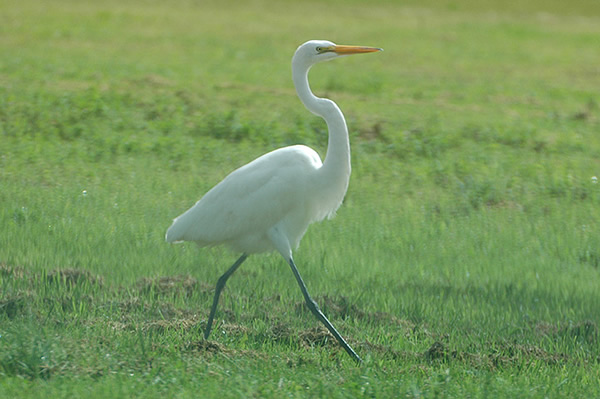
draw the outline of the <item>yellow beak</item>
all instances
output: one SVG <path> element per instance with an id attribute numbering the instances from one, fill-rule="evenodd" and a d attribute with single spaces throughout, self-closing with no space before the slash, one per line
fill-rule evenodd
<path id="1" fill-rule="evenodd" d="M 380 48 L 362 46 L 336 45 L 331 47 L 330 51 L 334 52 L 340 55 L 346 55 L 355 54 L 368 53 L 382 51 L 384 50 Z"/>

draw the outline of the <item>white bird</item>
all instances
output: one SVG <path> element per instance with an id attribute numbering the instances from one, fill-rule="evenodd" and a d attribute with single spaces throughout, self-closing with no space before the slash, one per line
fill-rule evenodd
<path id="1" fill-rule="evenodd" d="M 213 303 L 204 335 L 208 339 L 220 294 L 228 279 L 250 254 L 276 250 L 283 256 L 290 266 L 310 310 L 331 332 L 350 356 L 360 363 L 361 359 L 332 325 L 309 294 L 293 260 L 292 249 L 296 249 L 310 224 L 328 217 L 332 218 L 342 202 L 347 190 L 351 169 L 349 137 L 344 117 L 339 107 L 331 100 L 317 97 L 311 92 L 308 81 L 308 72 L 314 64 L 346 55 L 382 51 L 373 47 L 337 45 L 329 41 L 311 40 L 298 47 L 292 59 L 292 77 L 298 96 L 308 110 L 324 119 L 329 129 L 328 149 L 323 163 L 315 150 L 303 145 L 295 145 L 274 150 L 237 169 L 209 191 L 191 208 L 175 219 L 166 234 L 166 242 L 192 241 L 201 246 L 225 245 L 243 254 L 217 281 Z"/>

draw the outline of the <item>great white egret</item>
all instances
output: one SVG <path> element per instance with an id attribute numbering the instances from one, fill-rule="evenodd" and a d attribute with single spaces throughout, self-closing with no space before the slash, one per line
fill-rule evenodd
<path id="1" fill-rule="evenodd" d="M 328 149 L 323 163 L 315 150 L 303 145 L 296 145 L 274 150 L 237 169 L 209 191 L 192 207 L 174 220 L 166 234 L 166 242 L 192 241 L 202 246 L 225 245 L 243 254 L 219 279 L 216 286 L 214 298 L 204 335 L 208 339 L 220 294 L 228 279 L 246 259 L 249 254 L 277 250 L 289 264 L 310 310 L 327 328 L 351 357 L 360 363 L 360 358 L 329 321 L 309 294 L 293 260 L 292 249 L 296 249 L 310 224 L 333 216 L 341 204 L 347 190 L 351 169 L 349 138 L 344 116 L 338 106 L 331 100 L 317 97 L 311 92 L 308 81 L 308 72 L 314 64 L 346 55 L 382 51 L 373 47 L 337 45 L 329 41 L 311 40 L 298 47 L 292 59 L 292 77 L 298 96 L 308 110 L 324 119 L 329 129 Z"/>

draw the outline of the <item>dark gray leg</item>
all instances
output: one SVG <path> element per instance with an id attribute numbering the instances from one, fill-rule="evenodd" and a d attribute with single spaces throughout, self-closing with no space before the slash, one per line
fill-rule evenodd
<path id="1" fill-rule="evenodd" d="M 291 256 L 288 262 L 299 285 L 307 305 L 311 311 L 325 326 L 338 341 L 348 354 L 358 363 L 362 362 L 361 358 L 360 358 L 333 326 L 322 312 L 316 302 L 311 298 Z"/>
<path id="2" fill-rule="evenodd" d="M 205 340 L 209 337 L 213 321 L 216 311 L 219 299 L 220 294 L 226 283 L 228 279 L 239 267 L 246 259 L 248 256 L 248 254 L 242 254 L 242 256 L 220 277 L 218 281 L 215 289 L 215 293 L 213 303 L 204 334 Z"/>

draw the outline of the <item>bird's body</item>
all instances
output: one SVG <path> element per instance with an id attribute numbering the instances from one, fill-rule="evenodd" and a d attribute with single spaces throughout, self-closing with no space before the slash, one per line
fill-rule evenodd
<path id="1" fill-rule="evenodd" d="M 292 250 L 296 248 L 310 223 L 321 220 L 334 212 L 340 205 L 346 190 L 347 183 L 341 187 L 319 187 L 322 163 L 317 153 L 310 148 L 302 145 L 296 145 L 275 150 L 260 157 L 234 171 L 204 195 L 193 207 L 176 219 L 168 230 L 166 240 L 170 242 L 181 241 L 193 241 L 201 246 L 226 245 L 235 251 L 249 254 L 277 250 L 270 238 L 277 230 L 285 235 Z"/>
<path id="2" fill-rule="evenodd" d="M 351 170 L 349 137 L 344 117 L 339 107 L 332 101 L 314 96 L 308 84 L 308 72 L 313 64 L 343 55 L 381 51 L 375 47 L 339 46 L 327 41 L 309 41 L 298 47 L 292 61 L 292 77 L 299 97 L 307 109 L 325 120 L 329 129 L 329 139 L 327 153 L 323 163 L 315 151 L 303 145 L 296 145 L 274 150 L 235 170 L 210 190 L 190 209 L 175 219 L 165 236 L 168 242 L 192 241 L 202 246 L 225 245 L 243 254 L 219 280 L 205 333 L 208 338 L 221 291 L 227 280 L 246 258 L 249 254 L 277 250 L 290 265 L 310 309 L 325 325 L 350 355 L 356 360 L 360 359 L 321 312 L 308 293 L 293 261 L 292 250 L 297 247 L 310 224 L 333 215 L 341 204 L 347 190 Z"/>

